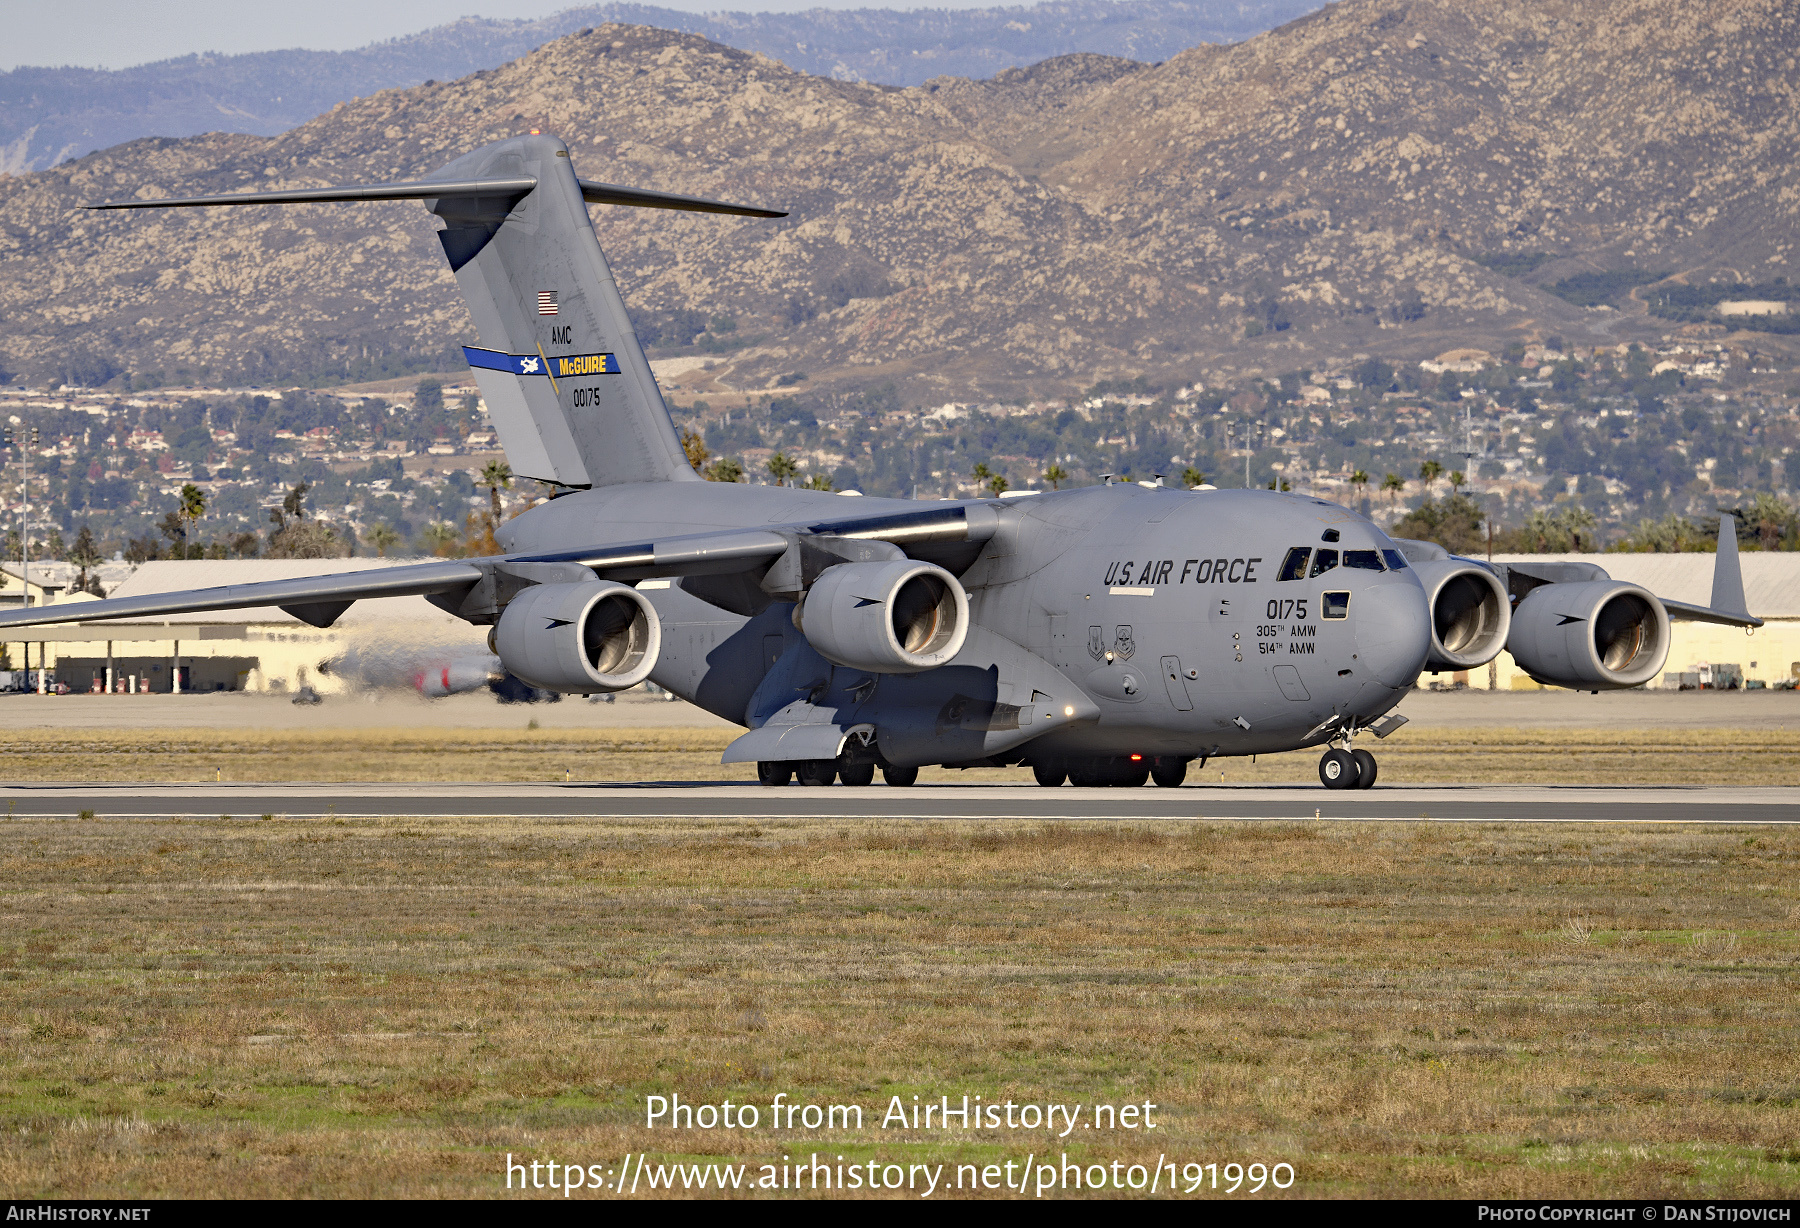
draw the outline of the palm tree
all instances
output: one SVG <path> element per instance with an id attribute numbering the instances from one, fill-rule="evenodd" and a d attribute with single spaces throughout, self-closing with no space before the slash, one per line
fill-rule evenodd
<path id="1" fill-rule="evenodd" d="M 1578 505 L 1572 505 L 1562 510 L 1557 519 L 1559 525 L 1569 536 L 1571 551 L 1580 552 L 1582 548 L 1582 536 L 1584 531 L 1597 527 L 1597 519 L 1591 511 Z M 1591 533 L 1589 537 L 1590 544 L 1597 544 Z"/>
<path id="2" fill-rule="evenodd" d="M 994 474 L 986 481 L 986 487 L 996 498 L 1010 488 L 1010 484 L 1005 476 L 1000 474 Z"/>
<path id="3" fill-rule="evenodd" d="M 183 485 L 178 494 L 178 513 L 183 524 L 182 537 L 182 558 L 189 558 L 189 540 L 192 525 L 206 512 L 207 500 L 205 492 L 191 482 Z"/>
<path id="4" fill-rule="evenodd" d="M 830 492 L 835 489 L 829 477 L 821 473 L 813 473 L 801 489 Z"/>
<path id="5" fill-rule="evenodd" d="M 503 508 L 500 491 L 511 488 L 514 476 L 508 463 L 503 460 L 489 461 L 484 467 L 477 485 L 488 487 L 490 494 L 490 512 L 492 524 L 496 527 L 501 517 Z"/>
<path id="6" fill-rule="evenodd" d="M 1193 466 L 1187 466 L 1180 477 L 1186 488 L 1193 489 L 1205 484 L 1207 480 L 1207 475 Z"/>
<path id="7" fill-rule="evenodd" d="M 1427 496 L 1429 496 L 1433 482 L 1444 472 L 1441 464 L 1434 460 L 1427 460 L 1420 465 L 1419 476 L 1425 485 Z"/>
<path id="8" fill-rule="evenodd" d="M 1349 480 L 1356 489 L 1359 499 L 1365 492 L 1366 486 L 1370 480 L 1370 475 L 1364 470 L 1359 468 L 1354 470 Z"/>
<path id="9" fill-rule="evenodd" d="M 975 464 L 971 474 L 979 486 L 983 486 L 993 477 L 993 473 L 985 462 Z"/>
<path id="10" fill-rule="evenodd" d="M 385 523 L 378 523 L 369 530 L 367 537 L 368 543 L 377 550 L 379 557 L 386 557 L 388 550 L 400 544 L 402 540 L 401 535 L 391 526 Z"/>
<path id="11" fill-rule="evenodd" d="M 453 557 L 460 544 L 460 536 L 449 522 L 437 521 L 426 525 L 421 535 L 424 546 L 428 553 L 441 557 Z"/>
<path id="12" fill-rule="evenodd" d="M 1060 482 L 1068 480 L 1069 476 L 1066 470 L 1062 468 L 1060 464 L 1052 463 L 1043 473 L 1043 479 L 1050 484 L 1053 490 L 1060 489 Z"/>
<path id="13" fill-rule="evenodd" d="M 1465 474 L 1460 470 L 1453 470 L 1448 474 L 1448 479 L 1453 489 L 1453 493 L 1456 493 L 1466 480 Z"/>
<path id="14" fill-rule="evenodd" d="M 767 469 L 775 479 L 777 485 L 786 485 L 799 473 L 799 465 L 780 451 L 776 451 L 767 462 Z"/>
<path id="15" fill-rule="evenodd" d="M 1388 494 L 1390 505 L 1406 485 L 1405 479 L 1394 473 L 1389 472 L 1385 476 L 1380 488 L 1383 492 Z"/>
<path id="16" fill-rule="evenodd" d="M 736 458 L 722 457 L 715 460 L 708 466 L 703 475 L 707 481 L 734 483 L 742 481 L 744 468 Z"/>

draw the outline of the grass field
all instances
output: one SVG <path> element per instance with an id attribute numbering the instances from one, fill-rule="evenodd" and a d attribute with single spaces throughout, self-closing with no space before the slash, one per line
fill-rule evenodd
<path id="1" fill-rule="evenodd" d="M 11 731 L 0 751 L 0 779 L 16 781 L 280 781 L 551 780 L 734 780 L 754 779 L 752 764 L 719 765 L 719 754 L 739 731 L 723 728 L 535 729 L 513 727 L 311 730 L 210 730 L 30 729 Z M 1382 742 L 1369 737 L 1360 742 L 1378 753 L 1384 783 L 1684 783 L 1800 785 L 1800 737 L 1781 729 L 1427 728 L 1413 724 Z M 1193 782 L 1316 782 L 1317 749 L 1250 760 L 1226 759 L 1189 771 Z M 921 779 L 1029 781 L 1024 769 L 927 770 Z"/>
<path id="2" fill-rule="evenodd" d="M 1779 828 L 1073 823 L 277 821 L 0 822 L 0 1195 L 504 1195 L 504 1157 L 608 1166 L 628 1153 L 770 1161 L 817 1151 L 852 1162 L 999 1164 L 1066 1152 L 1080 1162 L 1289 1163 L 1302 1195 L 1792 1196 L 1799 1191 L 1800 832 Z M 888 1099 L 967 1094 L 994 1102 L 1155 1103 L 1158 1131 L 879 1130 Z M 771 1102 L 860 1103 L 870 1115 L 862 1131 L 647 1131 L 643 1098 L 674 1093 L 701 1102 Z M 109 769 L 177 764 L 180 750 L 143 746 Z M 13 751 L 50 765 L 64 752 L 42 744 Z M 407 747 L 369 746 L 370 764 Z"/>

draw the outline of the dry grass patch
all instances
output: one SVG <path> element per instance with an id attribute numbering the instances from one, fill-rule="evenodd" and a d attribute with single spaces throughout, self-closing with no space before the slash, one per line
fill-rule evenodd
<path id="1" fill-rule="evenodd" d="M 379 728 L 320 730 L 31 730 L 12 733 L 0 753 L 0 770 L 11 780 L 115 782 L 252 781 L 388 782 L 435 781 L 536 781 L 565 778 L 596 780 L 754 780 L 753 765 L 720 765 L 719 755 L 735 734 L 730 730 L 663 728 L 594 730 L 422 728 L 411 730 Z"/>
<path id="2" fill-rule="evenodd" d="M 907 1161 L 1057 1154 L 1100 1160 L 1288 1161 L 1304 1194 L 1792 1196 L 1800 1185 L 1791 1121 L 1800 1093 L 1800 833 L 1771 829 L 1266 824 L 934 823 L 407 819 L 403 821 L 17 822 L 0 825 L 0 1090 L 0 1189 L 11 1195 L 500 1195 L 504 1154 L 608 1164 L 630 1151 L 720 1155 L 757 1163 L 801 1149 Z M 913 1093 L 1086 1104 L 1150 1099 L 1161 1106 L 1156 1136 L 1056 1140 L 1042 1132 L 839 1131 L 798 1137 L 647 1134 L 642 1097 L 674 1091 L 689 1100 L 860 1102 L 869 1111 Z"/>

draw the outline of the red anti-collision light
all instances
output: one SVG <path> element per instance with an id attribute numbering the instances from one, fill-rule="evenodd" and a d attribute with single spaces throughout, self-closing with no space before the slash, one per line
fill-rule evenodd
<path id="1" fill-rule="evenodd" d="M 1130 754 L 1130 760 L 1134 762 L 1142 760 L 1143 756 L 1140 754 Z"/>

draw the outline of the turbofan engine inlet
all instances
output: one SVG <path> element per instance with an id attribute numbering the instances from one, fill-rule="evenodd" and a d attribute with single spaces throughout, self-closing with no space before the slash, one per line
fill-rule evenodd
<path id="1" fill-rule="evenodd" d="M 1426 561 L 1412 565 L 1424 587 L 1431 616 L 1432 643 L 1424 668 L 1428 670 L 1467 670 L 1489 663 L 1506 645 L 1512 622 L 1512 611 L 1505 588 L 1494 574 L 1472 563 L 1451 559 Z"/>
<path id="2" fill-rule="evenodd" d="M 1665 663 L 1670 645 L 1670 625 L 1666 609 L 1650 591 L 1630 583 L 1606 580 L 1577 583 L 1545 584 L 1531 591 L 1515 609 L 1507 649 L 1532 677 L 1547 684 L 1587 690 L 1630 688 L 1652 681 Z"/>
<path id="3" fill-rule="evenodd" d="M 660 650 L 660 621 L 649 601 L 634 589 L 618 583 L 598 581 L 537 585 L 524 589 L 505 607 L 491 637 L 492 647 L 510 673 L 534 687 L 564 693 L 597 693 L 623 690 L 645 681 L 656 664 Z"/>
<path id="4" fill-rule="evenodd" d="M 954 576 L 933 564 L 912 560 L 840 564 L 823 570 L 797 609 L 795 621 L 813 647 L 831 663 L 881 674 L 911 674 L 933 669 L 949 662 L 962 648 L 968 629 L 967 595 Z"/>

